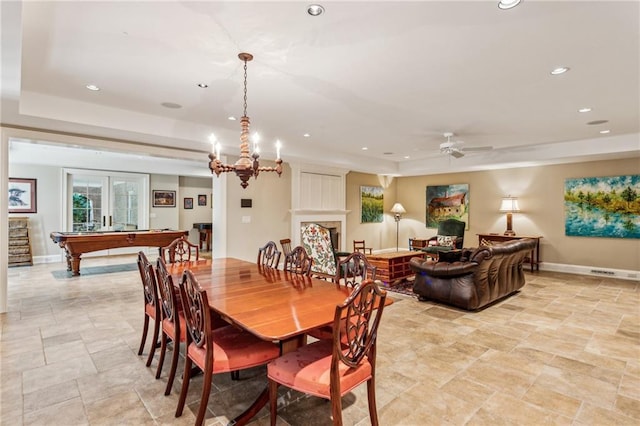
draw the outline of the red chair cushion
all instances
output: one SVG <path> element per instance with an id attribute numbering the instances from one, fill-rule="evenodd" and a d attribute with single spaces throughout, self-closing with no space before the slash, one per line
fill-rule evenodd
<path id="1" fill-rule="evenodd" d="M 150 317 L 154 319 L 155 319 L 156 313 L 156 307 L 150 304 L 145 304 L 145 313 Z"/>
<path id="2" fill-rule="evenodd" d="M 290 388 L 312 395 L 328 399 L 330 398 L 330 373 L 332 354 L 332 342 L 327 340 L 320 340 L 283 355 L 268 364 L 267 373 L 269 378 Z M 341 385 L 341 396 L 355 387 L 371 378 L 371 366 L 366 358 L 357 368 L 350 368 L 339 362 L 339 373 Z"/>
<path id="3" fill-rule="evenodd" d="M 214 362 L 212 371 L 216 373 L 240 370 L 256 366 L 265 364 L 271 360 L 277 358 L 280 354 L 280 350 L 279 346 L 271 342 L 262 340 L 249 333 L 240 330 L 233 326 L 229 325 L 213 330 L 214 352 L 213 356 Z M 199 348 L 193 343 L 188 346 L 188 355 L 199 368 L 205 370 L 206 350 L 206 346 Z"/>
<path id="4" fill-rule="evenodd" d="M 165 333 L 169 336 L 175 337 L 175 328 L 173 322 L 167 319 L 163 319 L 162 324 L 162 328 Z M 180 329 L 181 333 L 180 338 L 180 342 L 184 342 L 186 339 L 186 321 L 182 312 L 178 313 L 180 324 Z"/>

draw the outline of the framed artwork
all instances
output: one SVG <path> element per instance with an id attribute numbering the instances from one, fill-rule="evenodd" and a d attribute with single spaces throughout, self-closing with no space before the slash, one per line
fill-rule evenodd
<path id="1" fill-rule="evenodd" d="M 379 186 L 360 186 L 360 203 L 361 223 L 372 223 L 383 222 L 383 188 Z"/>
<path id="2" fill-rule="evenodd" d="M 426 227 L 431 228 L 437 228 L 440 222 L 447 219 L 457 219 L 466 223 L 465 229 L 469 230 L 469 184 L 454 184 L 450 185 L 426 186 Z"/>
<path id="3" fill-rule="evenodd" d="M 176 207 L 176 191 L 158 190 L 152 190 L 153 200 L 153 207 Z"/>
<path id="4" fill-rule="evenodd" d="M 37 180 L 35 179 L 9 178 L 8 191 L 8 213 L 37 213 Z"/>
<path id="5" fill-rule="evenodd" d="M 207 204 L 207 198 L 206 194 L 201 194 L 199 195 L 198 196 L 198 206 L 206 206 Z"/>
<path id="6" fill-rule="evenodd" d="M 574 178 L 565 180 L 564 200 L 565 220 L 565 235 L 570 236 L 621 238 L 640 238 L 640 175 L 623 175 L 619 176 Z"/>
<path id="7" fill-rule="evenodd" d="M 193 209 L 193 198 L 184 198 L 184 209 Z"/>

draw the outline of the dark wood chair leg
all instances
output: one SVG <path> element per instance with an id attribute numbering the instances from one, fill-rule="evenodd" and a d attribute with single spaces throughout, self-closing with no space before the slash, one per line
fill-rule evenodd
<path id="1" fill-rule="evenodd" d="M 371 424 L 373 426 L 378 426 L 378 421 L 376 404 L 375 389 L 375 380 L 373 376 L 371 379 L 367 381 L 368 404 Z"/>
<path id="2" fill-rule="evenodd" d="M 149 323 L 149 317 L 145 312 L 144 316 L 143 331 L 140 346 L 139 348 L 138 355 L 142 355 L 145 343 L 146 343 L 146 339 L 148 331 Z"/>
<path id="3" fill-rule="evenodd" d="M 269 390 L 270 412 L 270 425 L 275 426 L 277 419 L 277 397 L 278 383 L 272 380 L 269 380 Z"/>
<path id="4" fill-rule="evenodd" d="M 167 338 L 163 331 L 161 341 L 160 354 L 157 369 L 155 378 L 158 379 L 160 378 L 163 367 L 166 352 L 167 342 Z"/>
<path id="5" fill-rule="evenodd" d="M 168 379 L 167 386 L 165 390 L 165 395 L 169 395 L 171 392 L 177 368 L 180 349 L 180 343 L 174 340 L 173 346 L 173 350 L 172 361 Z"/>
<path id="6" fill-rule="evenodd" d="M 150 366 L 154 356 L 156 347 L 157 345 L 159 333 L 159 324 L 157 320 L 154 320 L 154 331 L 151 348 L 146 364 L 147 368 L 148 367 Z"/>
<path id="7" fill-rule="evenodd" d="M 199 408 L 195 424 L 197 426 L 203 425 L 208 403 L 209 395 L 211 389 L 212 381 L 212 370 L 205 368 L 203 380 L 203 385 L 201 399 Z"/>
<path id="8" fill-rule="evenodd" d="M 180 417 L 182 414 L 186 399 L 188 391 L 190 379 L 190 375 L 192 366 L 192 360 L 187 356 L 185 359 L 184 369 L 183 376 L 183 381 L 180 393 L 179 399 L 176 410 L 175 417 Z"/>

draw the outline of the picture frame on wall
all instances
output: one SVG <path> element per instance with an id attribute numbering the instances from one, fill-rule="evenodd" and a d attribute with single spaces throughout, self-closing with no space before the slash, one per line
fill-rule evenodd
<path id="1" fill-rule="evenodd" d="M 576 237 L 624 238 L 635 239 L 640 238 L 640 227 L 636 224 L 640 223 L 640 173 L 635 175 L 595 176 L 565 179 L 564 195 L 565 231 L 565 236 Z"/>
<path id="2" fill-rule="evenodd" d="M 17 178 L 13 178 L 9 177 L 8 188 L 8 213 L 37 213 L 37 179 Z"/>
<path id="3" fill-rule="evenodd" d="M 184 198 L 184 209 L 193 209 L 193 198 Z"/>
<path id="4" fill-rule="evenodd" d="M 153 207 L 176 207 L 176 191 L 160 190 L 152 190 L 153 203 Z"/>
<path id="5" fill-rule="evenodd" d="M 361 223 L 382 223 L 384 214 L 383 210 L 384 202 L 384 189 L 379 186 L 360 186 L 360 205 Z"/>
<path id="6" fill-rule="evenodd" d="M 426 215 L 425 222 L 427 228 L 438 228 L 439 223 L 448 219 L 456 219 L 465 222 L 465 229 L 469 230 L 469 184 L 453 184 L 449 185 L 426 186 Z"/>
<path id="7" fill-rule="evenodd" d="M 207 204 L 207 195 L 205 194 L 201 194 L 199 195 L 198 196 L 198 206 L 206 206 Z"/>

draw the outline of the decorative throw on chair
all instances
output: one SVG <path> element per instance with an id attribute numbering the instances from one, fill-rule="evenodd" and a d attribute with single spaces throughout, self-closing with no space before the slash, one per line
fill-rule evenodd
<path id="1" fill-rule="evenodd" d="M 313 260 L 311 271 L 313 273 L 334 277 L 336 273 L 336 259 L 329 229 L 317 224 L 310 224 L 302 228 L 302 245 Z"/>

